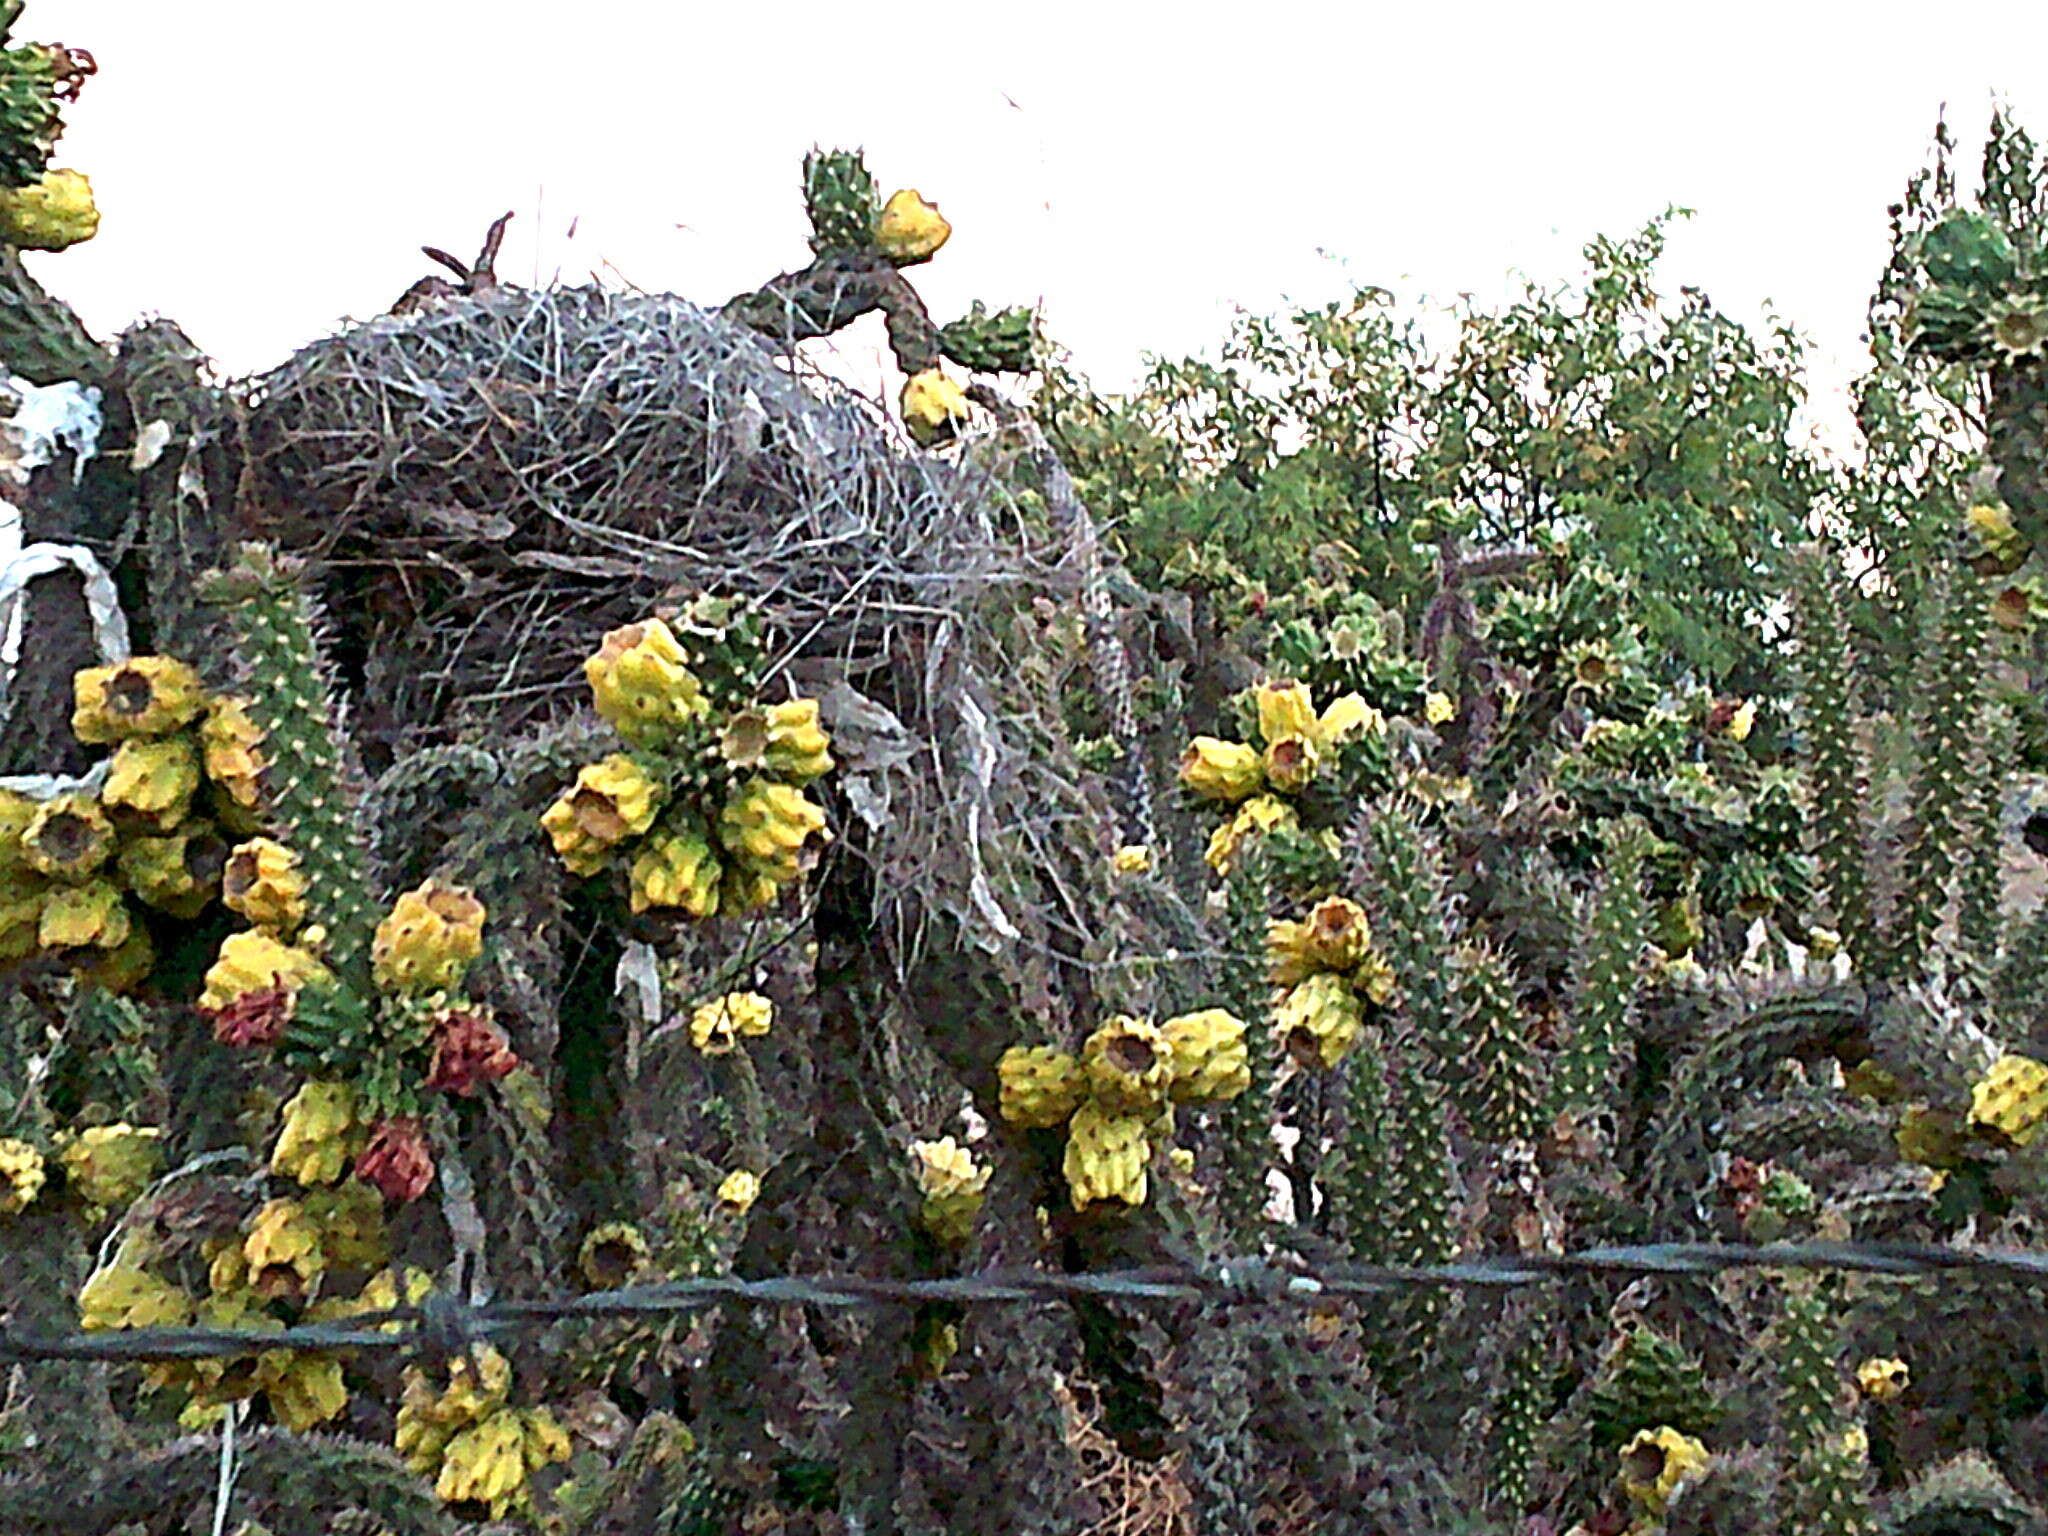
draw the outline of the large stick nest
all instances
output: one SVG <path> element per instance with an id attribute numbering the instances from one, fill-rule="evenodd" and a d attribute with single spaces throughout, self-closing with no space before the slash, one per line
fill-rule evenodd
<path id="1" fill-rule="evenodd" d="M 999 930 L 983 848 L 1028 817 L 1030 842 L 1073 843 L 1055 807 L 1095 818 L 1069 773 L 1026 787 L 1058 727 L 1052 668 L 1022 667 L 1019 651 L 1044 648 L 1051 627 L 1031 622 L 1031 594 L 1067 596 L 1072 577 L 986 474 L 908 450 L 868 401 L 796 364 L 755 333 L 675 297 L 578 288 L 497 289 L 362 324 L 313 345 L 247 388 L 248 531 L 318 560 L 361 744 L 373 764 L 446 740 L 500 741 L 575 715 L 587 701 L 580 663 L 606 631 L 698 591 L 758 599 L 783 645 L 777 671 L 823 697 L 848 771 L 840 776 L 894 893 L 944 885 L 944 905 Z"/>

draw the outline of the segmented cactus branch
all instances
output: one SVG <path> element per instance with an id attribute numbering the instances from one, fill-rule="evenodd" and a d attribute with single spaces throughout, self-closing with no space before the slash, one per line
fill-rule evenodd
<path id="1" fill-rule="evenodd" d="M 1891 976 L 1919 976 L 1934 965 L 1940 928 L 1950 916 L 1957 890 L 1957 877 L 1973 841 L 1972 810 L 1980 797 L 1980 780 L 1990 769 L 1982 751 L 1984 618 L 1982 603 L 1967 572 L 1945 564 L 1929 580 L 1925 668 L 1919 681 L 1909 839 L 1888 924 L 1883 966 Z"/>
<path id="2" fill-rule="evenodd" d="M 1868 828 L 1869 774 L 1856 733 L 1859 678 L 1839 587 L 1850 579 L 1833 557 L 1817 556 L 1808 563 L 1808 579 L 1798 587 L 1798 678 L 1806 744 L 1806 766 L 1812 793 L 1813 844 L 1834 926 L 1854 952 L 1868 957 L 1872 942 Z"/>
<path id="3" fill-rule="evenodd" d="M 1590 920 L 1570 1009 L 1570 1036 L 1557 1065 L 1557 1104 L 1565 1110 L 1598 1111 L 1610 1105 L 1616 1074 L 1626 1047 L 1648 920 L 1647 906 L 1642 897 L 1640 840 L 1624 833 L 1611 846 L 1601 885 L 1591 905 Z"/>
<path id="4" fill-rule="evenodd" d="M 371 888 L 369 851 L 361 820 L 356 774 L 340 724 L 340 702 L 333 695 L 318 645 L 314 610 L 297 567 L 260 545 L 246 545 L 234 565 L 210 584 L 210 595 L 228 607 L 239 661 L 247 671 L 251 715 L 264 732 L 265 797 L 278 834 L 299 855 L 306 880 L 309 917 L 325 929 L 327 952 L 336 969 L 352 974 L 364 967 L 379 914 Z"/>

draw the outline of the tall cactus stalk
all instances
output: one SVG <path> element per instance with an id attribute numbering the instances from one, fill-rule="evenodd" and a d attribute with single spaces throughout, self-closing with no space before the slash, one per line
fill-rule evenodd
<path id="1" fill-rule="evenodd" d="M 1957 877 L 1973 841 L 1972 815 L 1986 768 L 1979 737 L 1982 721 L 1984 619 L 1981 600 L 1966 573 L 1945 566 L 1929 581 L 1926 648 L 1915 729 L 1915 766 L 1911 794 L 1912 823 L 1887 936 L 1885 966 L 1891 974 L 1910 977 L 1924 973 L 1935 961 L 1939 933 L 1957 894 Z"/>
<path id="2" fill-rule="evenodd" d="M 315 611 L 294 566 L 261 545 L 244 546 L 236 562 L 214 581 L 208 594 L 229 608 L 239 662 L 246 671 L 252 717 L 264 732 L 265 796 L 278 835 L 298 854 L 307 882 L 306 898 L 311 919 L 325 929 L 329 963 L 348 974 L 365 966 L 378 914 L 369 882 L 370 854 L 359 813 L 360 801 L 339 722 L 339 708 L 320 655 Z"/>
<path id="3" fill-rule="evenodd" d="M 1560 1109 L 1595 1113 L 1609 1105 L 1616 1073 L 1627 1041 L 1648 914 L 1641 887 L 1641 842 L 1636 836 L 1618 837 L 1608 859 L 1604 879 L 1591 907 L 1589 930 L 1581 958 L 1571 1009 L 1571 1034 L 1557 1067 L 1557 1099 Z"/>

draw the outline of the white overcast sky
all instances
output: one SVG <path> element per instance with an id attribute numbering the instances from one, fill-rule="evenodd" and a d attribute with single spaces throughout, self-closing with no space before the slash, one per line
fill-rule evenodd
<path id="1" fill-rule="evenodd" d="M 971 301 L 1044 303 L 1051 332 L 1105 388 L 1129 383 L 1146 351 L 1175 356 L 1217 341 L 1235 304 L 1261 310 L 1377 282 L 1406 297 L 1506 294 L 1513 269 L 1547 282 L 1577 276 L 1587 236 L 1626 233 L 1669 202 L 1696 208 L 1663 266 L 1665 292 L 1693 283 L 1745 318 L 1770 300 L 1827 353 L 1823 385 L 1853 367 L 1866 293 L 1884 258 L 1886 207 L 1924 156 L 1942 102 L 1969 158 L 1997 93 L 2048 139 L 2048 7 L 2040 4 L 1474 4 L 1159 6 L 1104 1 L 1008 6 L 363 0 L 31 0 L 16 37 L 87 47 L 99 61 L 57 157 L 92 176 L 105 220 L 97 241 L 33 265 L 103 335 L 148 312 L 172 316 L 232 374 L 265 369 L 348 316 L 378 312 L 424 272 L 423 241 L 469 256 L 494 215 L 517 211 L 501 272 L 516 281 L 600 273 L 713 304 L 805 259 L 798 163 L 812 143 L 863 145 L 885 190 L 911 184 L 939 202 L 956 235 L 916 280 L 941 320 Z"/>

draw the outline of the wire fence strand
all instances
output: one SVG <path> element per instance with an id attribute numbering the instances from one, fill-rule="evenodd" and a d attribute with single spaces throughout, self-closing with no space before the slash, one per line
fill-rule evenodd
<path id="1" fill-rule="evenodd" d="M 1341 1265 L 1310 1267 L 1253 1257 L 1208 1268 L 1173 1266 L 1074 1273 L 1029 1269 L 996 1270 L 956 1277 L 904 1280 L 853 1276 L 703 1277 L 554 1298 L 467 1303 L 435 1292 L 419 1306 L 366 1313 L 343 1322 L 307 1324 L 270 1330 L 153 1327 L 38 1336 L 0 1326 L 0 1364 L 61 1360 L 139 1363 L 237 1357 L 277 1350 L 326 1352 L 375 1351 L 448 1356 L 489 1338 L 563 1322 L 666 1317 L 732 1304 L 842 1308 L 939 1304 L 1054 1304 L 1086 1298 L 1138 1302 L 1322 1304 L 1414 1289 L 1514 1288 L 1558 1282 L 1576 1276 L 1711 1276 L 1739 1269 L 1820 1270 L 1905 1278 L 1965 1272 L 2018 1283 L 2048 1283 L 2048 1253 L 2002 1248 L 1954 1248 L 1935 1244 L 1816 1242 L 1766 1244 L 1670 1243 L 1595 1247 L 1567 1253 L 1488 1254 L 1427 1266 Z"/>

